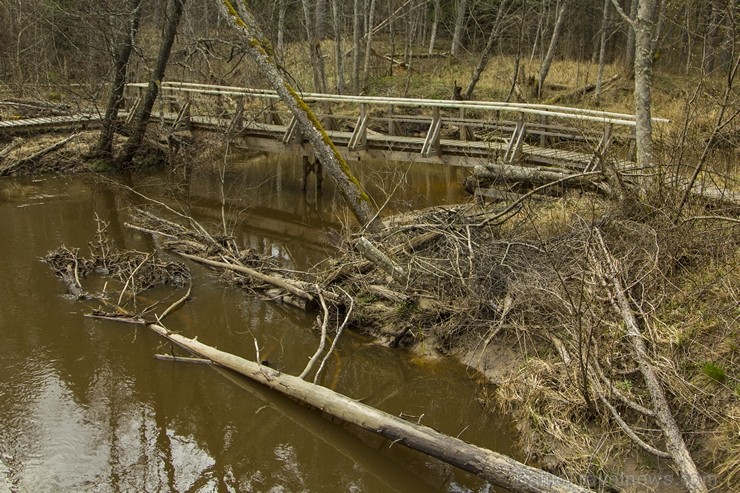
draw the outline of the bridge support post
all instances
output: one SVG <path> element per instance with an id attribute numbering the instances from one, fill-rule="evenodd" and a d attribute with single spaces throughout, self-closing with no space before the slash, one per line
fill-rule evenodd
<path id="1" fill-rule="evenodd" d="M 549 117 L 545 115 L 540 117 L 540 122 L 543 127 L 540 136 L 540 147 L 548 147 L 549 141 L 550 140 L 547 134 L 549 131 Z"/>
<path id="2" fill-rule="evenodd" d="M 421 153 L 424 158 L 427 158 L 433 156 L 440 156 L 440 133 L 442 120 L 439 109 L 440 108 L 436 107 L 434 109 L 432 122 L 428 131 L 422 147 Z"/>
<path id="3" fill-rule="evenodd" d="M 348 150 L 354 151 L 364 149 L 367 147 L 367 121 L 368 119 L 367 104 L 363 102 L 360 106 L 360 114 L 351 137 L 348 144 Z"/>
<path id="4" fill-rule="evenodd" d="M 287 127 L 285 134 L 283 135 L 282 142 L 287 145 L 293 143 L 297 140 L 297 135 L 301 133 L 297 128 L 297 120 L 294 116 L 290 121 Z"/>
<path id="5" fill-rule="evenodd" d="M 466 108 L 462 107 L 459 112 L 459 117 L 461 121 L 459 128 L 459 137 L 462 142 L 471 141 L 476 140 L 473 131 L 467 126 L 465 122 L 466 116 Z"/>
<path id="6" fill-rule="evenodd" d="M 394 118 L 394 112 L 395 110 L 394 105 L 390 105 L 388 109 L 388 135 L 393 136 L 403 136 L 405 135 L 398 123 Z"/>
<path id="7" fill-rule="evenodd" d="M 505 164 L 514 164 L 519 159 L 524 140 L 526 133 L 526 124 L 521 116 L 509 141 L 503 160 Z"/>

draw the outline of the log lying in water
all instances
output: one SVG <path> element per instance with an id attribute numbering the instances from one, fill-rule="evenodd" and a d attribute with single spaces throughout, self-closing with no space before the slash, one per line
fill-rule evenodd
<path id="1" fill-rule="evenodd" d="M 459 439 L 445 435 L 428 427 L 412 423 L 369 406 L 326 388 L 217 349 L 190 338 L 171 332 L 159 324 L 147 324 L 148 328 L 194 354 L 234 371 L 292 398 L 310 405 L 338 418 L 424 453 L 472 473 L 492 483 L 517 492 L 585 492 L 589 491 L 554 475 L 519 462 L 509 457 L 465 442 Z M 146 323 L 140 320 L 128 319 L 137 323 Z"/>

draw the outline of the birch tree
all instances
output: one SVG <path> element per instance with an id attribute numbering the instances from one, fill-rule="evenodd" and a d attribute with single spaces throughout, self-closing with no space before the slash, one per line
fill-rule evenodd
<path id="1" fill-rule="evenodd" d="M 600 38 L 599 55 L 596 85 L 594 92 L 594 100 L 596 104 L 599 104 L 601 95 L 604 67 L 605 63 L 607 38 L 607 29 L 609 24 L 611 4 L 610 0 L 604 0 L 602 23 Z"/>
<path id="2" fill-rule="evenodd" d="M 439 21 L 440 13 L 440 0 L 433 0 L 433 18 L 429 42 L 428 53 L 433 55 L 435 44 Z"/>
<path id="3" fill-rule="evenodd" d="M 305 103 L 294 88 L 285 78 L 275 62 L 273 49 L 267 37 L 263 34 L 250 10 L 242 0 L 223 0 L 217 2 L 219 10 L 227 23 L 246 39 L 247 51 L 259 70 L 267 79 L 294 117 L 303 135 L 311 144 L 317 157 L 325 167 L 328 173 L 361 225 L 372 231 L 380 230 L 383 225 L 370 199 L 329 137 L 315 114 Z"/>
<path id="4" fill-rule="evenodd" d="M 464 32 L 466 22 L 467 8 L 467 0 L 458 0 L 458 5 L 451 49 L 451 55 L 454 57 L 458 57 L 462 48 L 462 39 Z"/>
<path id="5" fill-rule="evenodd" d="M 359 94 L 360 90 L 360 65 L 362 29 L 362 0 L 354 0 L 353 5 L 353 47 L 352 54 L 353 58 L 352 75 L 352 90 L 354 94 Z"/>

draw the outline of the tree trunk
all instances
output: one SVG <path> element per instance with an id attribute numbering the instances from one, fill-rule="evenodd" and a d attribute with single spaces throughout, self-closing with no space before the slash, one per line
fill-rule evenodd
<path id="1" fill-rule="evenodd" d="M 605 61 L 607 38 L 607 30 L 609 23 L 610 16 L 611 0 L 604 0 L 602 23 L 600 41 L 599 57 L 597 75 L 594 93 L 594 100 L 597 105 L 600 103 L 600 99 L 601 93 Z"/>
<path id="2" fill-rule="evenodd" d="M 344 67 L 344 58 L 342 48 L 342 36 L 341 9 L 340 0 L 332 0 L 333 27 L 335 42 L 335 61 L 336 83 L 336 89 L 338 94 L 344 94 L 345 90 Z"/>
<path id="3" fill-rule="evenodd" d="M 287 0 L 279 0 L 278 7 L 277 46 L 277 54 L 280 59 L 283 59 L 285 54 L 284 51 L 285 17 L 287 5 Z"/>
<path id="4" fill-rule="evenodd" d="M 508 5 L 508 0 L 501 0 L 497 12 L 495 20 L 483 51 L 482 52 L 479 61 L 464 95 L 464 99 L 471 99 L 473 91 L 479 80 L 482 73 L 490 60 L 495 41 L 497 40 L 500 34 L 502 25 L 504 8 Z"/>
<path id="5" fill-rule="evenodd" d="M 428 52 L 429 54 L 433 54 L 434 50 L 439 21 L 440 11 L 440 0 L 434 0 L 433 7 L 433 18 L 429 43 Z"/>
<path id="6" fill-rule="evenodd" d="M 563 24 L 565 19 L 565 14 L 569 7 L 570 0 L 563 0 L 558 11 L 558 12 L 547 52 L 541 64 L 537 86 L 537 96 L 542 97 L 544 85 L 547 76 L 551 67 L 552 62 L 554 59 Z"/>
<path id="7" fill-rule="evenodd" d="M 132 51 L 141 16 L 142 8 L 141 9 L 142 0 L 131 0 L 131 18 L 125 34 L 120 42 L 115 61 L 114 74 L 114 79 L 101 129 L 100 136 L 94 154 L 109 159 L 112 155 L 112 146 L 118 112 L 123 104 L 123 99 L 129 59 Z"/>
<path id="8" fill-rule="evenodd" d="M 705 35 L 706 41 L 704 45 L 703 63 L 705 72 L 712 73 L 715 69 L 718 53 L 720 50 L 721 38 L 720 34 L 723 15 L 722 11 L 723 7 L 720 0 L 711 0 L 709 3 L 710 12 L 708 16 L 707 31 Z"/>
<path id="9" fill-rule="evenodd" d="M 630 25 L 628 28 L 624 64 L 630 74 L 634 74 L 635 50 L 635 31 Z M 633 22 L 637 18 L 638 6 L 638 0 L 631 0 L 629 17 Z"/>
<path id="10" fill-rule="evenodd" d="M 172 46 L 174 42 L 179 22 L 186 0 L 171 0 L 166 26 L 159 52 L 146 94 L 134 121 L 134 126 L 128 139 L 116 161 L 118 169 L 129 167 L 136 152 L 142 143 L 152 110 L 158 94 L 160 85 L 165 73 Z"/>
<path id="11" fill-rule="evenodd" d="M 458 0 L 458 5 L 451 49 L 451 55 L 454 57 L 458 57 L 462 48 L 462 39 L 466 22 L 467 4 L 467 0 Z"/>
<path id="12" fill-rule="evenodd" d="M 360 49 L 362 34 L 362 0 L 354 0 L 353 9 L 353 49 L 352 90 L 355 95 L 360 94 L 360 63 L 361 49 Z"/>
<path id="13" fill-rule="evenodd" d="M 651 173 L 654 162 L 652 132 L 651 106 L 652 100 L 653 60 L 652 50 L 655 4 L 656 0 L 640 0 L 636 18 L 634 22 L 635 38 L 635 62 L 634 66 L 635 86 L 634 92 L 636 124 L 635 128 L 637 163 L 642 172 L 647 174 Z M 650 180 L 645 180 L 642 185 L 643 193 L 650 185 Z"/>
<path id="14" fill-rule="evenodd" d="M 327 388 L 217 349 L 190 338 L 172 332 L 158 324 L 147 324 L 148 328 L 172 342 L 199 356 L 234 371 L 300 402 L 305 403 L 323 412 L 416 450 L 472 473 L 494 484 L 516 492 L 534 493 L 549 492 L 564 492 L 585 493 L 589 491 L 542 470 L 528 466 L 509 457 L 468 443 L 419 424 L 413 423 L 371 407 Z"/>
<path id="15" fill-rule="evenodd" d="M 312 8 L 310 0 L 302 0 L 307 41 L 313 76 L 313 84 L 315 92 L 324 93 L 326 92 L 324 63 L 321 48 L 321 42 L 320 35 L 316 28 L 319 27 L 313 21 L 316 16 L 316 10 Z M 317 1 L 316 8 L 320 5 Z"/>
<path id="16" fill-rule="evenodd" d="M 365 52 L 362 76 L 363 86 L 367 88 L 368 80 L 368 74 L 370 61 L 372 50 L 372 46 L 374 23 L 376 4 L 376 0 L 369 0 L 370 2 L 369 9 Z"/>
<path id="17" fill-rule="evenodd" d="M 229 24 L 247 39 L 248 53 L 256 64 L 258 68 L 268 80 L 295 118 L 303 136 L 310 142 L 318 159 L 322 163 L 359 222 L 364 227 L 374 232 L 383 227 L 377 211 L 351 171 L 347 163 L 326 133 L 314 112 L 306 105 L 291 84 L 285 80 L 281 71 L 275 63 L 273 49 L 259 28 L 253 15 L 243 1 L 224 0 L 217 2 L 220 11 Z"/>

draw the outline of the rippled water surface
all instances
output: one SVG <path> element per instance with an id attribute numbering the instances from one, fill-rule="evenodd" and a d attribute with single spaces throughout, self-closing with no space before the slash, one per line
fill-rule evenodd
<path id="1" fill-rule="evenodd" d="M 155 248 L 150 236 L 124 227 L 132 207 L 145 201 L 92 177 L 51 177 L 36 179 L 4 179 L 0 181 L 0 337 L 0 491 L 38 492 L 75 491 L 279 492 L 492 491 L 491 487 L 470 475 L 350 426 L 337 424 L 317 413 L 233 374 L 204 365 L 155 361 L 153 354 L 171 352 L 169 344 L 142 328 L 84 317 L 97 304 L 70 300 L 41 257 L 61 244 L 85 250 L 96 230 L 95 215 L 110 223 L 109 233 L 120 247 L 151 251 Z M 209 226 L 217 229 L 225 222 L 240 244 L 283 259 L 287 265 L 306 268 L 333 254 L 322 231 L 338 227 L 350 218 L 328 181 L 322 193 L 301 194 L 297 161 L 282 156 L 233 162 L 226 173 L 195 171 L 188 177 L 171 172 L 128 180 L 138 189 L 175 207 L 183 206 Z M 424 424 L 494 450 L 509 452 L 511 431 L 501 420 L 482 410 L 475 397 L 475 388 L 464 368 L 450 361 L 420 361 L 403 352 L 375 347 L 358 335 L 346 334 L 328 366 L 323 384 L 388 412 L 419 417 Z M 265 302 L 220 281 L 217 273 L 193 265 L 193 300 L 167 319 L 168 328 L 245 357 L 255 358 L 254 339 L 259 342 L 262 356 L 283 371 L 299 373 L 317 346 L 318 334 L 311 328 L 316 316 Z M 381 189 L 393 194 L 388 211 L 459 201 L 458 171 L 438 166 L 379 165 L 357 170 L 380 204 L 385 201 Z M 138 300 L 140 305 L 174 293 L 160 288 Z"/>

